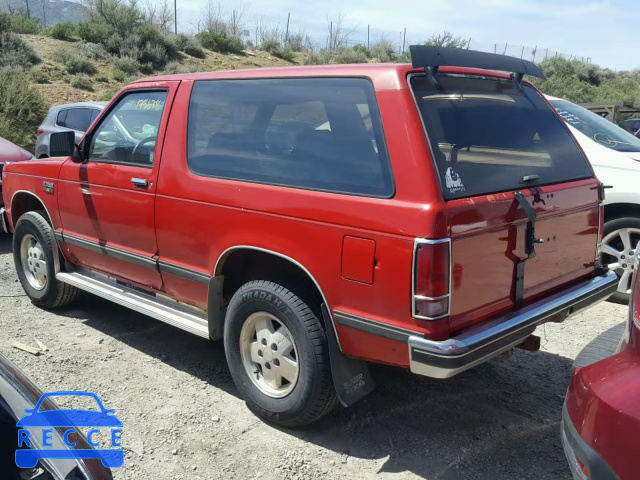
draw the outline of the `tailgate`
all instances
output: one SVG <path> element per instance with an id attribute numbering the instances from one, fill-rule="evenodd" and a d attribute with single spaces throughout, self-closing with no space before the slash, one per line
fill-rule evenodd
<path id="1" fill-rule="evenodd" d="M 450 201 L 447 205 L 451 227 L 452 282 L 450 329 L 456 331 L 513 307 L 516 281 L 516 264 L 525 258 L 523 304 L 556 291 L 562 287 L 594 274 L 599 234 L 599 197 L 597 180 L 590 179 L 559 185 L 520 190 L 536 213 L 535 237 L 545 243 L 535 243 L 536 257 L 526 259 L 525 242 L 528 217 L 512 192 L 472 197 Z"/>

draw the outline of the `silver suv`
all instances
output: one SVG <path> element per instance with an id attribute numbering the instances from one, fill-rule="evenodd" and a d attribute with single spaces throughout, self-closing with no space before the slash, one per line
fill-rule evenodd
<path id="1" fill-rule="evenodd" d="M 76 144 L 80 141 L 84 133 L 107 104 L 107 102 L 82 102 L 55 106 L 50 109 L 46 117 L 37 132 L 37 138 L 35 150 L 35 157 L 40 158 L 49 157 L 49 138 L 51 133 L 67 131 L 71 130 L 75 132 Z"/>

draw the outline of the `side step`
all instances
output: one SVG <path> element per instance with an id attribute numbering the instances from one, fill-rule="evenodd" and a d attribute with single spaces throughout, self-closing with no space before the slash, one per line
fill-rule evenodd
<path id="1" fill-rule="evenodd" d="M 58 280 L 146 315 L 204 338 L 209 338 L 208 323 L 206 313 L 163 297 L 143 293 L 117 282 L 111 278 L 83 269 L 79 271 L 67 272 L 59 272 L 55 275 Z"/>

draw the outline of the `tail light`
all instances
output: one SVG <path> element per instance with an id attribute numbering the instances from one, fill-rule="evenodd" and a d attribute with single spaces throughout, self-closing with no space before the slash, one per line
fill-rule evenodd
<path id="1" fill-rule="evenodd" d="M 42 129 L 37 129 L 37 136 L 39 136 L 43 134 L 44 132 L 44 130 Z"/>
<path id="2" fill-rule="evenodd" d="M 448 316 L 450 311 L 450 292 L 451 264 L 450 239 L 433 240 L 416 239 L 414 244 L 413 261 L 412 304 L 412 317 L 427 320 L 436 320 Z"/>

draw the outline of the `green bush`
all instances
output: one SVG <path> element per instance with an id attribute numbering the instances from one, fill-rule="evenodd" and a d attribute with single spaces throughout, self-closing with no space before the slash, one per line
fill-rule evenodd
<path id="1" fill-rule="evenodd" d="M 372 47 L 369 58 L 375 59 L 373 61 L 384 63 L 393 62 L 399 59 L 396 53 L 395 48 L 392 43 L 385 40 L 381 40 Z"/>
<path id="2" fill-rule="evenodd" d="M 115 81 L 120 82 L 124 82 L 126 78 L 126 73 L 121 70 L 120 70 L 117 69 L 112 72 L 112 77 Z"/>
<path id="3" fill-rule="evenodd" d="M 64 60 L 64 64 L 66 69 L 68 73 L 72 74 L 77 74 L 81 73 L 91 75 L 95 74 L 97 71 L 95 64 L 90 60 L 80 56 L 76 54 L 68 54 Z"/>
<path id="4" fill-rule="evenodd" d="M 103 75 L 100 75 L 95 77 L 95 81 L 101 83 L 109 83 L 109 79 L 107 76 Z"/>
<path id="5" fill-rule="evenodd" d="M 33 82 L 39 84 L 49 84 L 51 79 L 49 73 L 45 70 L 41 68 L 37 68 L 39 69 L 34 69 L 30 72 Z"/>
<path id="6" fill-rule="evenodd" d="M 69 40 L 75 36 L 76 30 L 76 24 L 72 22 L 59 22 L 47 30 L 47 35 L 59 40 Z"/>
<path id="7" fill-rule="evenodd" d="M 0 67 L 20 67 L 28 69 L 34 65 L 40 63 L 40 59 L 32 47 L 18 36 L 12 33 L 0 33 Z"/>
<path id="8" fill-rule="evenodd" d="M 372 57 L 372 53 L 365 45 L 361 44 L 357 44 L 352 47 L 356 52 L 360 52 L 364 54 L 367 58 L 371 58 Z"/>
<path id="9" fill-rule="evenodd" d="M 180 34 L 175 37 L 176 44 L 179 50 L 193 57 L 203 59 L 207 57 L 200 43 L 197 39 L 192 36 L 184 34 Z"/>
<path id="10" fill-rule="evenodd" d="M 305 64 L 311 65 L 326 64 L 343 64 L 366 63 L 368 62 L 366 55 L 362 52 L 349 47 L 335 49 L 330 51 L 326 49 L 322 50 L 319 52 L 310 54 L 305 60 Z"/>
<path id="11" fill-rule="evenodd" d="M 105 44 L 108 38 L 115 33 L 115 29 L 111 26 L 105 23 L 97 21 L 89 21 L 85 22 L 79 22 L 76 26 L 76 33 L 79 38 L 88 42 L 101 44 Z"/>
<path id="12" fill-rule="evenodd" d="M 117 92 L 117 90 L 111 90 L 107 92 L 106 92 L 99 97 L 98 100 L 99 101 L 107 101 L 107 102 L 111 100 Z"/>
<path id="13" fill-rule="evenodd" d="M 152 63 L 145 63 L 140 65 L 140 72 L 144 74 L 149 75 L 153 74 L 154 70 L 154 67 Z"/>
<path id="14" fill-rule="evenodd" d="M 112 62 L 117 69 L 127 74 L 132 74 L 136 73 L 140 69 L 140 65 L 137 59 L 132 57 L 124 56 L 126 57 L 113 57 Z"/>
<path id="15" fill-rule="evenodd" d="M 286 61 L 293 62 L 295 58 L 293 50 L 289 48 L 283 48 L 281 44 L 277 40 L 273 39 L 271 40 L 267 40 L 262 44 L 261 49 L 265 51 L 278 58 L 280 58 Z"/>
<path id="16" fill-rule="evenodd" d="M 10 15 L 10 25 L 8 31 L 19 34 L 36 34 L 40 32 L 41 28 L 40 24 L 40 20 L 36 18 L 29 18 L 25 15 L 21 14 L 15 15 Z"/>
<path id="17" fill-rule="evenodd" d="M 70 83 L 72 87 L 83 90 L 89 91 L 93 91 L 93 83 L 90 77 L 85 74 L 81 73 L 73 76 Z"/>
<path id="18" fill-rule="evenodd" d="M 78 46 L 79 52 L 87 57 L 97 61 L 107 60 L 110 56 L 104 46 L 100 44 L 88 42 L 80 42 Z"/>
<path id="19" fill-rule="evenodd" d="M 31 82 L 26 73 L 16 69 L 5 68 L 0 70 L 0 135 L 22 147 L 32 151 L 35 141 L 35 132 L 47 113 L 49 107 L 40 93 L 30 86 Z"/>
<path id="20" fill-rule="evenodd" d="M 236 37 L 229 36 L 224 32 L 212 30 L 207 30 L 197 34 L 196 37 L 203 47 L 212 51 L 223 53 L 235 53 L 239 54 L 244 52 L 244 47 L 242 40 Z"/>
<path id="21" fill-rule="evenodd" d="M 11 17 L 8 13 L 4 12 L 0 12 L 0 34 L 7 32 L 9 32 L 11 28 Z"/>

